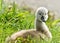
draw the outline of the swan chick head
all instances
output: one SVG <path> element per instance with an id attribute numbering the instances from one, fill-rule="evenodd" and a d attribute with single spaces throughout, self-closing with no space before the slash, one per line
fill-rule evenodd
<path id="1" fill-rule="evenodd" d="M 38 21 L 45 22 L 48 18 L 48 9 L 45 8 L 45 7 L 41 7 L 37 9 L 36 14 L 36 18 Z"/>

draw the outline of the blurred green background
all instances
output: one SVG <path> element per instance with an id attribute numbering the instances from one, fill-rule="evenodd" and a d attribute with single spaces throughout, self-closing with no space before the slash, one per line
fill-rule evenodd
<path id="1" fill-rule="evenodd" d="M 22 7 L 18 7 L 17 3 L 16 5 L 14 1 L 13 3 L 8 5 L 4 5 L 2 1 L 4 0 L 0 0 L 0 43 L 6 43 L 4 42 L 6 38 L 6 37 L 11 35 L 11 34 L 21 30 L 24 29 L 30 29 L 34 28 L 35 15 L 33 11 L 32 13 L 33 9 L 29 8 L 30 7 L 25 6 L 21 8 Z M 49 15 L 49 17 L 46 23 L 48 26 L 51 32 L 53 37 L 52 41 L 50 41 L 46 42 L 42 40 L 40 41 L 41 40 L 37 40 L 37 41 L 33 39 L 29 41 L 25 42 L 27 43 L 60 43 L 60 25 L 56 25 L 60 22 L 60 19 L 54 20 L 54 14 L 53 16 Z M 51 12 L 48 14 L 53 14 Z M 17 42 L 20 43 L 22 42 Z M 31 41 L 32 41 L 33 42 L 31 42 Z"/>

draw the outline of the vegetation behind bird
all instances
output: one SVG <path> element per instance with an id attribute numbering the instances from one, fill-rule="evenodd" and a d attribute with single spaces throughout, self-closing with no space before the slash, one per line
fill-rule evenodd
<path id="1" fill-rule="evenodd" d="M 34 22 L 35 18 L 34 14 L 31 14 L 28 9 L 27 11 L 22 9 L 23 8 L 18 9 L 18 7 L 14 4 L 16 3 L 13 3 L 11 8 L 7 8 L 9 7 L 7 6 L 3 8 L 3 6 L 0 10 L 0 43 L 4 43 L 6 37 L 17 31 L 19 31 L 23 29 L 29 29 L 34 28 Z M 48 42 L 49 43 L 53 43 L 51 42 L 56 43 L 60 43 L 60 30 L 59 32 L 60 28 L 59 26 L 53 26 L 51 28 L 50 24 L 49 27 L 52 29 L 50 29 L 52 33 L 53 37 L 52 41 Z M 55 21 L 53 22 L 50 23 L 50 22 L 52 20 L 47 19 L 49 20 L 46 22 L 51 24 L 52 23 L 55 25 L 57 23 L 59 23 Z M 45 41 L 41 40 L 42 41 L 37 40 L 37 42 L 38 43 L 42 42 L 40 43 L 47 43 Z M 35 43 L 36 43 L 36 41 L 34 42 Z M 32 41 L 31 43 L 33 43 Z M 2 4 L 1 3 L 1 5 L 2 5 Z M 58 20 L 57 19 L 57 21 L 58 21 Z M 60 21 L 60 20 L 59 19 L 59 21 Z M 28 21 L 29 21 L 29 22 L 28 23 Z M 48 22 L 48 21 L 49 21 L 49 22 Z"/>

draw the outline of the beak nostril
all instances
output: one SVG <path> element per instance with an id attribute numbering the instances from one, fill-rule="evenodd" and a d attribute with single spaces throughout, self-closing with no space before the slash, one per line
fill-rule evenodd
<path id="1" fill-rule="evenodd" d="M 44 23 L 45 22 L 44 17 L 43 15 L 41 18 L 41 19 Z"/>
<path id="2" fill-rule="evenodd" d="M 43 15 L 41 18 L 44 19 Z"/>

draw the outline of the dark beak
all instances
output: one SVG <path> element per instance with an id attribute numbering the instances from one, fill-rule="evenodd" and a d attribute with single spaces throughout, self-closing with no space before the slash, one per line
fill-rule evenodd
<path id="1" fill-rule="evenodd" d="M 44 23 L 45 22 L 44 17 L 42 15 L 41 19 Z"/>

